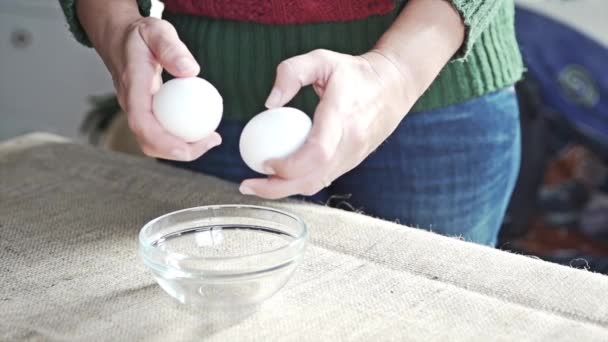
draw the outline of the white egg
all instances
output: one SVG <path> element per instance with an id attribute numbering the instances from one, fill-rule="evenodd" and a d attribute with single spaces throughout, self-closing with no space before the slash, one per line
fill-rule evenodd
<path id="1" fill-rule="evenodd" d="M 293 153 L 303 145 L 311 129 L 312 125 L 311 119 L 304 113 L 298 109 L 287 107 L 281 107 L 262 112 L 251 119 L 246 125 L 241 135 L 239 145 L 241 156 L 244 161 L 250 168 L 259 173 L 267 174 L 263 167 L 265 162 L 271 159 L 278 159 L 286 157 Z"/>
<path id="2" fill-rule="evenodd" d="M 160 124 L 171 134 L 188 142 L 194 142 L 206 137 L 217 129 L 222 118 L 223 108 L 222 97 L 214 86 L 205 79 L 195 77 L 173 79 L 163 84 L 153 98 L 153 112 Z"/>

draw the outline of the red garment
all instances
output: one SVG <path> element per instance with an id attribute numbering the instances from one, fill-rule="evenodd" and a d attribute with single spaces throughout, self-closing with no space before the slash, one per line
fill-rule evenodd
<path id="1" fill-rule="evenodd" d="M 395 0 L 164 0 L 165 8 L 168 12 L 180 13 L 240 21 L 249 21 L 268 24 L 296 24 L 320 22 L 330 22 L 362 19 L 374 15 L 385 14 L 391 11 L 395 5 Z"/>

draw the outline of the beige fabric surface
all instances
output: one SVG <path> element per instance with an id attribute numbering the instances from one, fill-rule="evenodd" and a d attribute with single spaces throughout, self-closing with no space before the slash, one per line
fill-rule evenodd
<path id="1" fill-rule="evenodd" d="M 152 161 L 103 152 L 86 146 L 54 143 L 0 153 L 0 340 L 161 341 L 187 341 L 207 339 L 213 341 L 411 341 L 415 340 L 462 341 L 544 341 L 553 340 L 608 341 L 608 277 L 547 263 L 533 258 L 511 254 L 352 213 L 309 204 L 262 202 L 240 196 L 235 185 L 161 165 Z M 257 203 L 286 209 L 301 216 L 309 225 L 311 240 L 303 263 L 285 287 L 252 315 L 218 320 L 208 313 L 187 311 L 174 304 L 147 273 L 137 254 L 137 233 L 145 222 L 166 212 L 193 206 L 228 203 Z"/>

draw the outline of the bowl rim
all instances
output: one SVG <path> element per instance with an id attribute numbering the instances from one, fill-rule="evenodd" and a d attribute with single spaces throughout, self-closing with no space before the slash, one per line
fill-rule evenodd
<path id="1" fill-rule="evenodd" d="M 248 258 L 274 254 L 278 252 L 292 248 L 297 245 L 307 241 L 309 233 L 307 224 L 298 216 L 283 210 L 265 206 L 244 204 L 222 204 L 218 205 L 209 205 L 192 207 L 169 212 L 153 219 L 143 225 L 138 234 L 139 246 L 145 250 L 143 254 L 145 259 L 147 252 L 151 252 L 160 254 L 164 256 L 182 261 L 234 261 L 243 260 Z M 258 253 L 244 255 L 221 257 L 200 257 L 188 255 L 176 252 L 170 252 L 164 251 L 159 248 L 153 246 L 144 236 L 145 231 L 159 221 L 167 217 L 188 211 L 203 210 L 226 209 L 240 209 L 238 208 L 250 209 L 254 209 L 272 212 L 283 215 L 295 220 L 302 228 L 301 233 L 294 237 L 292 241 L 282 246 L 269 250 Z"/>

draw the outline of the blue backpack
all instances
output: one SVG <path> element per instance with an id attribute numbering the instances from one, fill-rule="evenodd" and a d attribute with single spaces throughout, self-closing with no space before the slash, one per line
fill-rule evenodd
<path id="1" fill-rule="evenodd" d="M 516 30 L 518 39 L 528 72 L 527 77 L 534 79 L 543 103 L 549 111 L 556 114 L 574 130 L 593 146 L 596 153 L 608 158 L 608 48 L 570 27 L 546 16 L 517 6 L 516 15 Z"/>
<path id="2" fill-rule="evenodd" d="M 518 179 L 500 235 L 499 245 L 516 252 L 530 254 L 526 247 L 518 242 L 528 234 L 531 222 L 541 222 L 547 227 L 563 229 L 596 242 L 608 242 L 608 202 L 596 207 L 588 206 L 592 198 L 608 195 L 608 178 L 598 180 L 594 188 L 590 189 L 573 178 L 558 185 L 544 184 L 544 178 L 549 162 L 559 158 L 562 152 L 573 146 L 583 146 L 601 159 L 600 163 L 608 167 L 608 49 L 575 29 L 534 11 L 516 7 L 516 30 L 523 57 L 528 71 L 523 80 L 516 85 L 521 114 L 522 140 L 522 163 Z M 568 249 L 545 251 L 543 259 L 576 267 L 573 261 L 584 260 L 582 267 L 608 275 L 608 257 L 587 254 L 573 246 Z"/>

